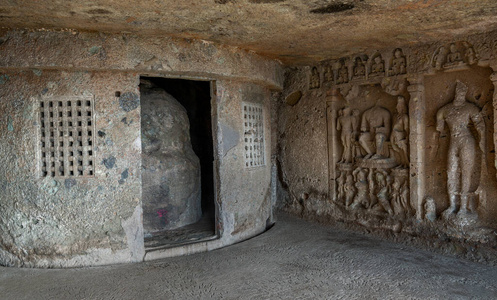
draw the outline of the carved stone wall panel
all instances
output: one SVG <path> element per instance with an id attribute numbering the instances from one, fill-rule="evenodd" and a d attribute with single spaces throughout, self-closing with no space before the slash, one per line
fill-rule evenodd
<path id="1" fill-rule="evenodd" d="M 390 217 L 402 219 L 413 216 L 416 210 L 416 203 L 411 203 L 409 195 L 409 120 L 407 106 L 409 96 L 404 88 L 404 94 L 393 95 L 385 91 L 379 83 L 375 85 L 354 85 L 347 88 L 343 87 L 339 93 L 335 90 L 329 102 L 333 112 L 328 119 L 329 138 L 330 164 L 330 179 L 335 180 L 330 186 L 330 193 L 335 204 L 350 212 L 359 211 L 382 217 Z"/>
<path id="2" fill-rule="evenodd" d="M 421 236 L 423 240 L 438 239 L 442 234 L 461 241 L 470 254 L 470 243 L 481 243 L 495 248 L 497 241 L 494 231 L 497 226 L 497 178 L 495 150 L 497 146 L 497 126 L 493 118 L 497 110 L 497 31 L 456 38 L 452 40 L 444 38 L 437 42 L 407 47 L 373 50 L 327 61 L 317 65 L 317 69 L 333 74 L 333 80 L 323 80 L 319 88 L 308 90 L 309 101 L 319 101 L 320 96 L 327 109 L 327 136 L 329 193 L 327 202 L 312 196 L 313 186 L 304 184 L 292 189 L 293 194 L 306 196 L 293 200 L 294 209 L 304 216 L 311 214 L 313 218 L 325 216 L 377 229 L 399 231 Z M 389 114 L 390 128 L 382 125 L 368 134 L 362 128 L 363 115 L 377 103 L 377 109 L 370 114 L 385 124 L 383 115 Z M 406 117 L 396 117 L 398 102 L 402 106 L 407 104 Z M 306 174 L 319 167 L 317 163 L 308 166 L 309 170 L 296 172 Z M 310 77 L 312 67 L 301 68 Z M 285 152 L 293 147 L 287 143 Z M 382 130 L 390 133 L 382 136 Z"/>

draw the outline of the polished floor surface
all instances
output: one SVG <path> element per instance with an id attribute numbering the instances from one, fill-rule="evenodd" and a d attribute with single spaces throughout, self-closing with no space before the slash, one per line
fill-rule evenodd
<path id="1" fill-rule="evenodd" d="M 279 215 L 277 224 L 268 232 L 247 241 L 228 247 L 210 252 L 143 263 L 90 268 L 55 270 L 0 268 L 0 299 L 231 299 L 480 299 L 497 299 L 497 267 L 489 266 L 444 256 L 385 241 L 308 222 L 284 215 Z"/>

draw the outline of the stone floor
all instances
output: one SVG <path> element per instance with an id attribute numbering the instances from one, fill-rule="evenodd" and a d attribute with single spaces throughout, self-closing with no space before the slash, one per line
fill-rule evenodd
<path id="1" fill-rule="evenodd" d="M 497 268 L 448 257 L 392 243 L 307 222 L 280 214 L 277 224 L 268 232 L 242 243 L 211 252 L 144 263 L 80 269 L 52 270 L 0 268 L 0 299 L 251 299 L 468 299 L 497 299 Z"/>

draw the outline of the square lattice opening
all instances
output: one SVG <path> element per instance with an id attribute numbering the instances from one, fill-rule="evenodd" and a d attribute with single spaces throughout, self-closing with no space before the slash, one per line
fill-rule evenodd
<path id="1" fill-rule="evenodd" d="M 83 177 L 94 176 L 94 166 L 93 162 L 94 158 L 92 127 L 94 114 L 93 109 L 93 99 L 89 98 L 65 99 L 60 99 L 48 98 L 39 101 L 39 115 L 40 132 L 39 137 L 40 159 L 39 164 L 41 177 Z"/>
<path id="2" fill-rule="evenodd" d="M 243 103 L 244 138 L 244 145 L 245 167 L 251 167 L 264 166 L 265 164 L 264 130 L 263 108 L 261 104 L 249 103 Z"/>

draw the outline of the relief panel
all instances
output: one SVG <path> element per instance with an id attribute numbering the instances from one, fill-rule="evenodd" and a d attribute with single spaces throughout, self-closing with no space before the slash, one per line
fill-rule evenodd
<path id="1" fill-rule="evenodd" d="M 352 86 L 348 91 L 344 88 L 336 102 L 336 118 L 331 118 L 327 122 L 336 122 L 336 130 L 333 134 L 338 142 L 335 148 L 328 151 L 336 151 L 338 159 L 336 163 L 331 162 L 330 168 L 335 168 L 336 188 L 335 204 L 349 211 L 362 211 L 379 216 L 399 218 L 412 217 L 415 213 L 416 206 L 410 203 L 409 194 L 409 121 L 407 106 L 408 93 L 400 94 L 395 96 L 387 93 L 378 83 L 377 85 Z"/>

